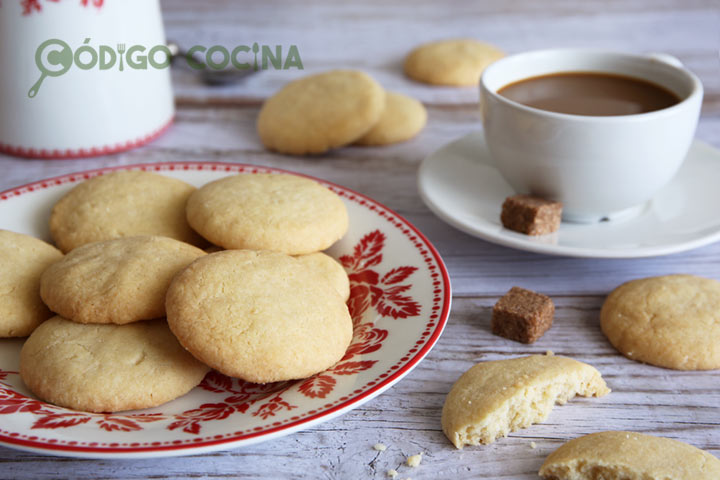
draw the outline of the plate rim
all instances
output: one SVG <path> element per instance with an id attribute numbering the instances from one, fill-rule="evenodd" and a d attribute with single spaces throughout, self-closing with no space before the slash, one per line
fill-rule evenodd
<path id="1" fill-rule="evenodd" d="M 138 163 L 104 167 L 63 174 L 35 181 L 0 191 L 0 203 L 40 189 L 50 188 L 91 178 L 95 176 L 119 170 L 180 171 L 224 171 L 230 174 L 246 168 L 252 173 L 269 172 L 295 175 L 313 180 L 337 190 L 346 192 L 374 205 L 394 217 L 412 232 L 420 241 L 434 260 L 440 274 L 443 298 L 435 328 L 415 354 L 403 365 L 380 380 L 365 391 L 335 405 L 303 418 L 261 431 L 219 439 L 176 445 L 165 445 L 141 447 L 98 447 L 65 445 L 22 439 L 0 432 L 0 445 L 29 452 L 81 458 L 139 458 L 166 457 L 197 454 L 240 447 L 280 437 L 328 421 L 364 404 L 384 392 L 403 378 L 419 364 L 436 344 L 447 324 L 452 302 L 452 286 L 447 268 L 437 249 L 421 231 L 401 215 L 382 203 L 352 189 L 317 177 L 276 167 L 236 162 L 196 161 L 170 161 Z"/>
<path id="2" fill-rule="evenodd" d="M 442 221 L 467 234 L 494 244 L 529 252 L 555 256 L 582 258 L 621 259 L 644 258 L 661 256 L 684 252 L 712 244 L 720 240 L 720 227 L 715 233 L 692 240 L 667 245 L 644 247 L 640 249 L 627 248 L 607 250 L 609 249 L 568 246 L 560 246 L 547 243 L 533 242 L 523 238 L 515 238 L 509 231 L 499 235 L 482 226 L 474 226 L 461 221 L 448 214 L 427 192 L 424 184 L 428 181 L 428 175 L 423 173 L 427 169 L 427 165 L 436 157 L 442 155 L 444 151 L 472 137 L 480 137 L 484 143 L 484 137 L 482 131 L 475 131 L 466 134 L 445 144 L 424 158 L 418 169 L 417 184 L 420 197 L 428 208 Z M 704 141 L 694 139 L 690 148 L 696 147 L 720 155 L 720 150 Z"/>

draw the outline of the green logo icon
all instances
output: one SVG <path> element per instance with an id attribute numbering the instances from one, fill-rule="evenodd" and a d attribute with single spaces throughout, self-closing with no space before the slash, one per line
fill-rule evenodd
<path id="1" fill-rule="evenodd" d="M 40 44 L 36 51 L 35 58 L 35 62 L 41 74 L 39 78 L 29 90 L 28 95 L 31 98 L 35 97 L 43 81 L 47 77 L 54 77 L 63 75 L 71 68 L 73 61 L 72 50 L 66 42 L 58 39 L 50 39 Z"/>

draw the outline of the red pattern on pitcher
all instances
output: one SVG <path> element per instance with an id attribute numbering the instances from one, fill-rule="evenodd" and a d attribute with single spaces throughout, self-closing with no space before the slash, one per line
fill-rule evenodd
<path id="1" fill-rule="evenodd" d="M 21 0 L 20 3 L 22 7 L 22 15 L 26 16 L 31 14 L 35 12 L 42 13 L 42 6 L 39 0 Z M 105 0 L 80 0 L 80 5 L 84 7 L 93 6 L 99 9 L 103 6 Z M 46 0 L 46 2 L 59 3 L 61 0 Z"/>
<path id="2" fill-rule="evenodd" d="M 395 267 L 381 275 L 376 269 L 382 262 L 386 235 L 378 229 L 362 237 L 350 255 L 341 256 L 340 261 L 348 273 L 351 288 L 348 307 L 353 323 L 353 338 L 343 358 L 331 368 L 304 380 L 273 383 L 264 385 L 245 382 L 211 370 L 198 387 L 220 397 L 218 402 L 204 404 L 176 415 L 150 414 L 119 415 L 76 412 L 33 399 L 16 392 L 1 381 L 18 372 L 0 371 L 0 414 L 29 413 L 37 416 L 31 428 L 36 429 L 68 428 L 83 424 L 92 424 L 107 432 L 132 432 L 142 430 L 144 422 L 169 421 L 166 428 L 196 435 L 201 433 L 203 423 L 221 420 L 237 414 L 248 414 L 265 420 L 281 412 L 298 408 L 283 397 L 292 388 L 306 397 L 324 399 L 334 390 L 340 377 L 355 375 L 372 368 L 378 361 L 362 357 L 380 350 L 388 336 L 388 331 L 374 326 L 376 315 L 398 319 L 420 315 L 420 304 L 404 293 L 411 289 L 411 284 L 400 284 L 418 269 L 413 266 Z M 365 315 L 372 306 L 376 313 L 369 316 Z"/>

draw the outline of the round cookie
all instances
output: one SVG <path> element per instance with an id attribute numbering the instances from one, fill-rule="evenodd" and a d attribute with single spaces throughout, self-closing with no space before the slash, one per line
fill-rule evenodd
<path id="1" fill-rule="evenodd" d="M 137 236 L 115 239 L 87 244 L 72 250 L 60 261 L 54 264 L 43 273 L 40 284 L 40 295 L 51 310 L 68 319 L 81 323 L 106 323 L 123 324 L 165 316 L 165 295 L 174 275 L 184 268 L 197 258 L 206 255 L 204 251 L 196 247 L 167 237 Z"/>
<path id="2" fill-rule="evenodd" d="M 326 278 L 340 295 L 344 301 L 348 301 L 350 294 L 350 285 L 347 273 L 343 267 L 333 258 L 321 252 L 298 256 L 297 260 L 307 268 Z"/>
<path id="3" fill-rule="evenodd" d="M 50 220 L 50 228 L 53 239 L 63 252 L 67 252 L 83 244 L 134 235 L 152 235 L 165 236 L 196 245 L 202 244 L 202 240 L 188 225 L 185 216 L 185 205 L 188 198 L 196 189 L 185 182 L 154 173 L 136 170 L 113 172 L 89 179 L 76 186 L 54 205 Z"/>
<path id="4" fill-rule="evenodd" d="M 298 155 L 323 153 L 330 149 L 352 143 L 368 131 L 379 120 L 385 105 L 385 92 L 379 84 L 365 73 L 354 70 L 335 70 L 309 76 L 289 83 L 264 103 L 258 117 L 257 128 L 262 143 L 268 148 L 279 152 Z"/>
<path id="5" fill-rule="evenodd" d="M 477 86 L 482 73 L 488 65 L 504 56 L 504 52 L 492 45 L 471 39 L 454 39 L 428 43 L 420 46 L 411 51 L 405 59 L 404 70 L 407 76 L 417 81 L 434 85 L 457 86 Z"/>
<path id="6" fill-rule="evenodd" d="M 169 330 L 164 320 L 155 320 L 125 325 L 82 325 L 57 316 L 45 322 L 33 332 L 23 346 L 20 357 L 20 373 L 23 380 L 32 392 L 42 399 L 54 404 L 78 410 L 94 412 L 112 412 L 153 407 L 182 396 L 198 384 L 209 370 L 184 350 Z"/>
<path id="7" fill-rule="evenodd" d="M 241 250 L 227 250 L 199 258 L 173 279 L 166 301 L 168 324 L 182 345 L 198 359 L 222 373 L 251 382 L 264 383 L 309 377 L 330 367 L 342 358 L 352 338 L 352 323 L 347 307 L 330 283 L 314 274 L 294 258 L 277 252 Z"/>
<path id="8" fill-rule="evenodd" d="M 381 146 L 406 141 L 417 135 L 425 126 L 427 119 L 427 113 L 422 103 L 415 99 L 398 93 L 386 92 L 386 101 L 385 108 L 378 122 L 368 132 L 355 142 L 356 145 L 371 146 Z"/>
<path id="9" fill-rule="evenodd" d="M 29 335 L 38 325 L 53 315 L 42 301 L 39 294 L 40 280 L 43 271 L 55 262 L 59 261 L 64 256 L 58 249 L 34 237 L 5 230 L 0 230 L 0 298 L 0 337 L 20 337 Z"/>
<path id="10" fill-rule="evenodd" d="M 295 255 L 310 253 L 326 249 L 343 236 L 348 229 L 348 214 L 343 201 L 334 193 L 313 180 L 295 175 L 283 174 L 240 174 L 220 179 L 203 186 L 190 197 L 187 204 L 187 217 L 191 226 L 213 244 L 229 249 L 273 250 Z"/>
<path id="11" fill-rule="evenodd" d="M 632 432 L 620 431 L 606 431 L 586 435 L 569 441 L 549 455 L 539 470 L 539 475 L 545 479 L 562 480 L 626 479 L 676 479 L 715 480 L 720 478 L 720 461 L 711 454 L 681 441 Z"/>
<path id="12" fill-rule="evenodd" d="M 689 275 L 670 275 L 640 279 L 628 282 L 615 289 L 604 302 L 601 312 L 601 328 L 614 347 L 628 358 L 653 365 L 680 370 L 703 370 L 720 368 L 720 281 Z"/>

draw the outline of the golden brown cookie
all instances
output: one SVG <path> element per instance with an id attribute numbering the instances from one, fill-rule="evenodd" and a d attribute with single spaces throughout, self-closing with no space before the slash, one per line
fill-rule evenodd
<path id="1" fill-rule="evenodd" d="M 310 253 L 326 249 L 342 237 L 348 229 L 348 215 L 344 203 L 337 195 L 314 180 L 290 174 L 240 174 L 219 179 L 202 187 L 190 197 L 187 206 L 187 217 L 190 225 L 212 243 L 227 249 L 275 250 L 294 255 Z"/>
<path id="2" fill-rule="evenodd" d="M 62 253 L 54 247 L 36 238 L 26 235 L 5 230 L 0 230 L 0 337 L 20 337 L 29 335 L 39 324 L 53 315 L 42 301 L 39 294 L 40 280 L 41 275 L 46 268 L 63 258 Z"/>
<path id="3" fill-rule="evenodd" d="M 594 480 L 599 479 L 616 480 L 720 480 L 720 461 L 711 454 L 678 440 L 625 431 L 606 431 L 583 436 L 569 441 L 550 454 L 541 467 L 539 473 L 541 477 L 551 480 Z"/>
<path id="4" fill-rule="evenodd" d="M 41 399 L 60 406 L 91 412 L 112 412 L 153 407 L 174 399 L 188 392 L 200 382 L 209 369 L 186 352 L 172 334 L 164 320 L 155 320 L 124 325 L 83 325 L 57 316 L 45 322 L 32 333 L 21 350 L 20 367 L 21 377 L 30 390 Z"/>
<path id="5" fill-rule="evenodd" d="M 347 273 L 340 263 L 331 257 L 321 252 L 304 255 L 296 257 L 301 264 L 317 273 L 322 277 L 326 278 L 340 295 L 344 301 L 348 300 L 350 293 L 350 285 Z"/>
<path id="6" fill-rule="evenodd" d="M 592 366 L 566 357 L 550 355 L 534 355 L 515 359 L 483 362 L 476 365 L 463 374 L 453 386 L 445 401 L 442 412 L 442 428 L 448 439 L 460 450 L 465 445 L 489 444 L 511 432 L 545 420 L 555 404 L 563 404 L 575 396 L 603 396 L 610 392 L 599 372 Z"/>
<path id="7" fill-rule="evenodd" d="M 703 370 L 720 368 L 720 281 L 689 275 L 670 275 L 640 279 L 628 282 L 615 289 L 605 301 L 601 311 L 601 329 L 616 349 L 628 358 L 658 366 L 681 370 Z"/>
<path id="8" fill-rule="evenodd" d="M 327 369 L 342 358 L 352 338 L 352 322 L 346 305 L 327 280 L 313 273 L 294 258 L 278 252 L 242 250 L 228 250 L 201 257 L 175 277 L 167 294 L 168 324 L 183 346 L 201 361 L 225 374 L 256 383 L 266 383 L 307 377 Z"/>
<path id="9" fill-rule="evenodd" d="M 424 127 L 427 121 L 427 112 L 423 105 L 416 99 L 395 92 L 386 92 L 385 108 L 378 122 L 365 134 L 356 141 L 355 145 L 374 146 L 381 146 L 406 141 L 417 135 Z"/>
<path id="10" fill-rule="evenodd" d="M 471 39 L 454 39 L 428 43 L 415 48 L 405 59 L 404 68 L 405 74 L 409 77 L 420 82 L 435 85 L 458 86 L 477 86 L 482 73 L 488 65 L 504 56 L 504 52 L 492 45 Z"/>
<path id="11" fill-rule="evenodd" d="M 81 323 L 107 323 L 122 324 L 165 316 L 165 295 L 174 275 L 199 257 L 205 255 L 204 251 L 196 247 L 167 237 L 145 236 L 133 236 L 86 244 L 71 251 L 60 261 L 54 264 L 43 273 L 40 285 L 40 295 L 51 310 L 68 319 Z"/>
<path id="12" fill-rule="evenodd" d="M 385 92 L 379 84 L 365 73 L 354 70 L 335 70 L 308 76 L 289 83 L 264 103 L 258 117 L 257 128 L 262 143 L 268 148 L 279 152 L 298 155 L 323 153 L 330 149 L 352 143 L 366 133 L 379 120 L 385 105 Z"/>
<path id="13" fill-rule="evenodd" d="M 165 236 L 196 245 L 202 244 L 202 240 L 188 225 L 185 216 L 185 205 L 189 196 L 195 191 L 194 187 L 182 181 L 154 173 L 136 170 L 113 172 L 89 179 L 76 186 L 54 205 L 50 220 L 50 228 L 53 239 L 63 252 L 67 252 L 83 244 L 126 236 L 143 235 Z"/>

